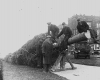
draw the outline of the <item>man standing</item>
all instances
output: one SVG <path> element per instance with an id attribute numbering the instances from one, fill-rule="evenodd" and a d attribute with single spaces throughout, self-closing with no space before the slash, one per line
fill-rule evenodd
<path id="1" fill-rule="evenodd" d="M 51 59 L 53 48 L 53 44 L 55 41 L 53 37 L 49 35 L 48 35 L 46 40 L 43 42 L 42 47 L 43 59 L 43 63 L 44 67 L 43 65 L 45 71 L 48 72 L 49 72 L 49 71 L 51 64 Z"/>
<path id="2" fill-rule="evenodd" d="M 53 35 L 51 36 L 55 38 L 55 36 L 57 36 L 59 32 L 59 29 L 56 25 L 52 24 L 51 23 L 51 22 L 46 23 L 48 24 L 48 35 Z"/>
<path id="3" fill-rule="evenodd" d="M 72 36 L 72 32 L 70 28 L 67 26 L 65 22 L 63 22 L 62 25 L 63 25 L 63 29 L 62 30 L 57 37 L 58 38 L 62 35 L 64 34 L 65 36 L 63 40 L 60 45 L 60 51 L 62 52 L 62 56 L 63 56 L 60 62 L 60 68 L 63 69 L 64 69 L 65 65 L 65 61 L 67 58 L 67 60 L 70 64 L 72 68 L 72 69 L 76 69 L 75 68 L 72 63 L 68 57 L 68 51 L 65 49 L 68 49 L 68 39 Z"/>

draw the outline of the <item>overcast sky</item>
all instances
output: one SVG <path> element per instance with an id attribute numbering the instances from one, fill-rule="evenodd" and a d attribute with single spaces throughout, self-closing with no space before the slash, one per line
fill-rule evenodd
<path id="1" fill-rule="evenodd" d="M 0 0 L 0 57 L 3 57 L 9 53 L 12 52 L 16 51 L 18 49 L 30 39 L 31 39 L 36 35 L 47 31 L 47 22 L 51 22 L 57 25 L 62 24 L 60 23 L 65 22 L 67 23 L 68 18 L 74 15 L 75 14 L 82 14 L 91 15 L 100 16 L 100 1 L 98 0 Z"/>

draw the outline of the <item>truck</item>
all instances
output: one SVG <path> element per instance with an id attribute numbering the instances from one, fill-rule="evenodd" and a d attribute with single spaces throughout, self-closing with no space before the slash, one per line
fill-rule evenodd
<path id="1" fill-rule="evenodd" d="M 86 58 L 90 58 L 90 52 L 91 48 L 87 41 L 81 41 L 83 42 L 75 43 L 74 58 L 77 59 L 82 57 Z"/>

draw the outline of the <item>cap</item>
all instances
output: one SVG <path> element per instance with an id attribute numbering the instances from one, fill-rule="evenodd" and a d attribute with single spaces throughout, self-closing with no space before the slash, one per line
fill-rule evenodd
<path id="1" fill-rule="evenodd" d="M 62 25 L 65 25 L 67 23 L 63 22 Z"/>
<path id="2" fill-rule="evenodd" d="M 46 23 L 49 25 L 52 23 L 50 22 Z"/>
<path id="3" fill-rule="evenodd" d="M 80 21 L 80 19 L 77 19 L 77 21 Z"/>

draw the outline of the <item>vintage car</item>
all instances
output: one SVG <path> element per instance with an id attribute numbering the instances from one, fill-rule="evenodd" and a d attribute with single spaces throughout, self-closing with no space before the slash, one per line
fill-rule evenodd
<path id="1" fill-rule="evenodd" d="M 90 52 L 91 48 L 89 44 L 88 45 L 87 41 L 81 41 L 83 42 L 75 43 L 74 58 L 75 58 L 75 59 L 83 57 L 86 58 L 90 58 Z"/>

